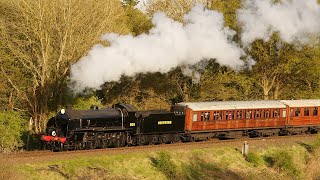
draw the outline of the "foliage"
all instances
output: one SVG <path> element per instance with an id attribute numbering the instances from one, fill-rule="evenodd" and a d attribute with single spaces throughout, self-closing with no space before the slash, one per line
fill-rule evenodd
<path id="1" fill-rule="evenodd" d="M 239 26 L 237 22 L 236 12 L 241 6 L 241 0 L 231 0 L 227 1 L 223 0 L 212 0 L 210 4 L 210 9 L 215 10 L 220 12 L 224 15 L 225 25 L 226 26 L 234 30 L 238 31 L 240 30 Z"/>
<path id="2" fill-rule="evenodd" d="M 246 159 L 246 160 L 255 166 L 260 166 L 264 164 L 264 162 L 263 158 L 256 153 L 252 152 L 251 152 L 247 154 Z"/>
<path id="3" fill-rule="evenodd" d="M 292 177 L 296 177 L 298 179 L 299 179 L 298 176 L 299 177 L 301 173 L 294 164 L 292 155 L 290 155 L 287 151 L 281 150 L 279 150 L 269 155 L 266 155 L 264 158 L 265 161 L 268 165 L 269 166 L 274 168 L 279 172 L 283 171 L 287 173 Z"/>
<path id="4" fill-rule="evenodd" d="M 23 144 L 21 138 L 22 134 L 26 131 L 26 124 L 25 119 L 22 115 L 22 114 L 17 112 L 11 111 L 0 111 L 0 152 L 6 152 L 14 150 L 16 150 L 24 145 Z"/>
<path id="5" fill-rule="evenodd" d="M 151 158 L 151 160 L 154 166 L 160 171 L 168 177 L 168 179 L 175 179 L 175 178 L 177 174 L 177 167 L 174 162 L 173 162 L 169 153 L 162 151 L 158 153 L 158 157 L 154 158 Z"/>
<path id="6" fill-rule="evenodd" d="M 220 71 L 212 75 L 209 73 L 204 73 L 202 77 L 202 81 L 200 87 L 200 95 L 199 99 L 203 101 L 224 100 L 243 100 L 256 99 L 258 92 L 255 91 L 254 86 L 254 81 L 251 79 L 235 72 L 231 70 L 226 71 Z"/>
<path id="7" fill-rule="evenodd" d="M 147 15 L 139 10 L 135 8 L 138 2 L 134 0 L 127 0 L 122 4 L 124 4 L 124 8 L 128 18 L 127 25 L 133 35 L 138 35 L 143 33 L 147 33 L 152 27 L 152 25 L 151 21 Z"/>
<path id="8" fill-rule="evenodd" d="M 169 110 L 172 102 L 169 102 L 181 97 L 181 91 L 180 87 L 182 82 L 177 82 L 178 80 L 175 73 L 173 72 L 167 74 L 155 73 L 140 74 L 134 77 L 129 77 L 123 76 L 119 82 L 113 82 L 105 83 L 102 89 L 99 93 L 99 97 L 103 98 L 105 104 L 126 103 L 131 104 L 139 108 L 144 110 L 149 109 L 164 109 Z"/>
<path id="9" fill-rule="evenodd" d="M 301 50 L 297 52 L 291 57 L 294 62 L 292 65 L 291 71 L 287 78 L 287 84 L 283 84 L 286 91 L 291 91 L 291 93 L 285 94 L 284 99 L 296 99 L 319 98 L 320 93 L 319 89 L 320 89 L 320 45 L 313 46 L 315 47 L 305 46 L 301 47 Z"/>
<path id="10" fill-rule="evenodd" d="M 153 1 L 149 1 L 147 4 L 147 13 L 151 16 L 155 13 L 159 11 L 166 13 L 168 16 L 169 17 L 175 20 L 177 20 L 181 22 L 183 18 L 183 15 L 190 11 L 193 6 L 194 5 L 198 2 L 203 2 L 206 0 L 193 0 L 195 1 L 187 0 L 174 0 L 176 1 L 168 0 L 155 0 Z"/>
<path id="11" fill-rule="evenodd" d="M 98 106 L 99 108 L 103 107 L 103 106 L 100 99 L 97 99 L 99 98 L 95 96 L 92 96 L 88 97 L 79 97 L 75 99 L 73 105 L 73 109 L 90 109 L 91 106 L 94 105 Z"/>
<path id="12" fill-rule="evenodd" d="M 14 1 L 0 0 L 1 11 L 0 16 L 0 40 L 2 41 L 0 49 L 5 56 L 1 56 L 1 71 L 6 81 L 18 96 L 22 101 L 21 109 L 27 110 L 34 120 L 35 127 L 34 128 L 35 132 L 41 132 L 44 127 L 44 123 L 50 110 L 54 110 L 63 103 L 62 99 L 67 89 L 67 81 L 69 73 L 70 64 L 74 63 L 88 52 L 91 47 L 99 41 L 98 39 L 102 34 L 107 32 L 128 33 L 129 31 L 126 25 L 127 18 L 120 1 L 109 0 L 103 1 L 59 0 L 55 1 L 45 0 L 20 0 Z M 17 72 L 14 68 L 13 63 L 19 66 L 24 78 L 16 78 Z"/>
<path id="13" fill-rule="evenodd" d="M 292 64 L 295 63 L 294 59 L 290 58 L 294 51 L 295 51 L 292 45 L 281 42 L 277 34 L 274 34 L 269 41 L 265 42 L 261 40 L 257 40 L 253 43 L 248 52 L 249 56 L 255 60 L 256 64 L 252 68 L 252 77 L 257 80 L 258 84 L 263 92 L 263 97 L 265 100 L 270 99 L 270 91 L 274 88 L 274 95 L 271 99 L 279 99 L 279 94 L 283 85 L 291 71 Z"/>

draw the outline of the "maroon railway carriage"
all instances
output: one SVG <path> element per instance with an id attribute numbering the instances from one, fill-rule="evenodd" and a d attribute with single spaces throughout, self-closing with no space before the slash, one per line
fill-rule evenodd
<path id="1" fill-rule="evenodd" d="M 281 102 L 285 104 L 286 104 L 287 118 L 287 126 L 291 127 L 292 126 L 311 126 L 309 125 L 319 126 L 320 124 L 320 115 L 319 111 L 320 105 L 320 100 L 282 100 Z"/>
<path id="2" fill-rule="evenodd" d="M 245 136 L 247 135 L 252 137 L 259 136 L 298 134 L 310 132 L 311 133 L 316 132 L 320 124 L 320 113 L 319 115 L 320 100 L 271 100 L 267 101 L 229 101 L 207 102 L 201 102 L 179 103 L 175 105 L 174 110 L 175 114 L 185 114 L 185 130 L 194 140 L 215 137 L 232 137 L 238 135 Z"/>

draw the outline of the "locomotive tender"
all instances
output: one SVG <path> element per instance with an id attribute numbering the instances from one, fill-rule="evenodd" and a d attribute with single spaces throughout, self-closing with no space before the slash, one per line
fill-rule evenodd
<path id="1" fill-rule="evenodd" d="M 72 149 L 88 149 L 112 147 L 118 147 L 130 145 L 138 145 L 168 143 L 204 140 L 212 138 L 230 138 L 240 136 L 256 137 L 278 135 L 284 135 L 310 133 L 315 133 L 319 130 L 320 124 L 320 112 L 319 114 L 320 100 L 279 100 L 257 101 L 233 101 L 201 102 L 179 103 L 175 104 L 170 112 L 161 110 L 151 111 L 139 111 L 134 107 L 128 104 L 116 104 L 112 108 L 100 109 L 94 105 L 88 110 L 74 110 L 70 108 L 63 109 L 54 117 L 48 120 L 46 134 L 41 137 L 53 150 Z"/>

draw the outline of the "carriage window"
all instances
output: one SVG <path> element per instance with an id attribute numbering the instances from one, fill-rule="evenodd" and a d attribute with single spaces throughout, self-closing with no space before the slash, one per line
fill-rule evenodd
<path id="1" fill-rule="evenodd" d="M 201 121 L 209 121 L 210 117 L 210 112 L 202 112 L 201 117 Z"/>
<path id="2" fill-rule="evenodd" d="M 218 111 L 216 112 L 214 112 L 214 120 L 221 120 L 222 118 L 222 113 Z"/>
<path id="3" fill-rule="evenodd" d="M 248 119 L 252 118 L 252 111 L 251 110 L 247 110 L 246 113 L 246 119 Z"/>
<path id="4" fill-rule="evenodd" d="M 234 116 L 233 111 L 227 111 L 226 114 L 226 120 L 230 120 L 234 119 L 233 116 Z"/>
<path id="5" fill-rule="evenodd" d="M 238 119 L 242 119 L 242 111 L 236 111 L 236 118 Z"/>
<path id="6" fill-rule="evenodd" d="M 260 118 L 262 116 L 260 114 L 260 110 L 256 110 L 255 114 L 255 118 Z"/>
<path id="7" fill-rule="evenodd" d="M 194 113 L 193 116 L 193 122 L 196 122 L 197 120 L 197 113 Z"/>
<path id="8" fill-rule="evenodd" d="M 279 109 L 275 109 L 273 112 L 273 117 L 277 118 L 278 117 L 280 116 L 280 112 Z"/>
<path id="9" fill-rule="evenodd" d="M 317 116 L 318 114 L 318 107 L 314 107 L 316 108 L 313 108 L 313 116 Z"/>
<path id="10" fill-rule="evenodd" d="M 205 111 L 204 116 L 205 121 L 209 121 L 210 119 L 210 112 L 206 112 Z"/>
<path id="11" fill-rule="evenodd" d="M 286 110 L 284 108 L 282 111 L 282 117 L 286 117 Z"/>
<path id="12" fill-rule="evenodd" d="M 269 110 L 265 110 L 264 113 L 264 118 L 269 118 Z"/>
<path id="13" fill-rule="evenodd" d="M 304 116 L 309 116 L 309 108 L 304 108 Z"/>
<path id="14" fill-rule="evenodd" d="M 290 110 L 290 117 L 294 117 L 294 109 L 292 107 Z"/>
<path id="15" fill-rule="evenodd" d="M 295 112 L 295 116 L 300 116 L 300 108 L 297 108 Z"/>

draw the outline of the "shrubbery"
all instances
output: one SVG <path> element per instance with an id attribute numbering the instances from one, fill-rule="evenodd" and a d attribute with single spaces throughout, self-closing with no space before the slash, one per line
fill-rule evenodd
<path id="1" fill-rule="evenodd" d="M 175 163 L 173 162 L 169 153 L 165 152 L 161 151 L 163 152 L 159 152 L 158 157 L 154 158 L 151 158 L 151 160 L 154 166 L 161 172 L 169 179 L 175 179 L 177 175 L 177 167 Z"/>
<path id="2" fill-rule="evenodd" d="M 251 163 L 256 167 L 260 166 L 264 164 L 264 162 L 263 158 L 256 153 L 251 152 L 246 156 L 246 160 Z"/>
<path id="3" fill-rule="evenodd" d="M 25 128 L 25 124 L 26 124 L 25 120 L 20 113 L 11 111 L 0 111 L 0 152 L 6 152 L 18 149 L 18 148 L 23 146 L 23 141 L 22 143 L 21 137 L 23 133 L 26 129 Z"/>
<path id="4" fill-rule="evenodd" d="M 273 154 L 267 155 L 264 158 L 264 159 L 268 165 L 269 166 L 274 168 L 278 170 L 278 172 L 285 172 L 291 176 L 292 177 L 299 177 L 301 173 L 297 168 L 295 164 L 294 163 L 292 155 L 287 152 L 289 151 L 282 150 L 278 150 L 272 153 Z"/>

